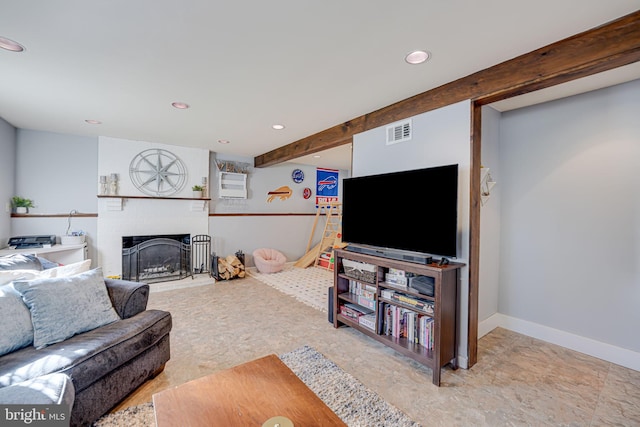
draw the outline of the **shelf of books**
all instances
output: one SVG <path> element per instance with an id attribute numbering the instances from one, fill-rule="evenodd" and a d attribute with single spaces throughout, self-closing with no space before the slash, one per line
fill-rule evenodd
<path id="1" fill-rule="evenodd" d="M 333 311 L 335 327 L 347 326 L 355 329 L 407 356 L 431 368 L 433 373 L 433 384 L 440 385 L 440 369 L 448 364 L 457 369 L 456 318 L 456 303 L 460 269 L 464 264 L 453 263 L 443 266 L 418 264 L 336 249 L 335 254 Z"/>

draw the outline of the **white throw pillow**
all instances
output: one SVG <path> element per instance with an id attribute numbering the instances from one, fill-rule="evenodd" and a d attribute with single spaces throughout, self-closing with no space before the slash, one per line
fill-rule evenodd
<path id="1" fill-rule="evenodd" d="M 49 269 L 42 271 L 42 273 L 49 272 L 49 270 L 51 275 L 47 276 L 40 276 L 41 278 L 46 277 L 67 277 L 75 275 L 80 273 L 89 271 L 91 266 L 91 258 L 86 260 L 82 261 Z"/>
<path id="2" fill-rule="evenodd" d="M 14 281 L 19 279 L 24 280 L 30 280 L 38 278 L 41 271 L 33 270 L 4 270 L 0 272 L 0 286 L 8 284 Z"/>
<path id="3" fill-rule="evenodd" d="M 30 280 L 46 278 L 61 277 L 67 277 L 84 272 L 89 271 L 91 264 L 91 259 L 40 271 L 36 270 L 0 270 L 0 286 L 7 284 L 16 280 Z"/>

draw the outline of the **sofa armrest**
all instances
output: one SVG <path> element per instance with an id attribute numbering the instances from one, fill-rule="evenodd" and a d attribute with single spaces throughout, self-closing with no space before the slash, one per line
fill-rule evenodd
<path id="1" fill-rule="evenodd" d="M 145 283 L 114 279 L 105 278 L 105 280 L 110 298 L 115 309 L 119 316 L 123 319 L 131 317 L 146 310 L 149 294 L 149 285 Z"/>
<path id="2" fill-rule="evenodd" d="M 9 404 L 30 405 L 40 404 L 47 405 L 51 404 L 60 405 L 66 405 L 69 412 L 73 405 L 75 398 L 75 388 L 70 377 L 62 373 L 50 373 L 52 374 L 42 375 L 29 380 L 7 386 L 0 389 L 0 404 L 5 405 Z"/>

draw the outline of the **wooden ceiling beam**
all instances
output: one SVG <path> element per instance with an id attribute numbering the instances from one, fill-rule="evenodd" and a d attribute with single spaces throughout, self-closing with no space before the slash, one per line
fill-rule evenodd
<path id="1" fill-rule="evenodd" d="M 353 135 L 468 99 L 483 105 L 559 84 L 640 61 L 640 10 L 619 19 L 536 50 L 406 99 L 304 138 L 254 158 L 254 166 L 265 167 L 353 142 Z"/>

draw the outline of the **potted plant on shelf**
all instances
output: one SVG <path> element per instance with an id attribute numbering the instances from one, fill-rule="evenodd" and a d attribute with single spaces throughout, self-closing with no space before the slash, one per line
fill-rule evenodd
<path id="1" fill-rule="evenodd" d="M 25 198 L 23 198 L 19 196 L 13 196 L 12 199 L 12 205 L 15 210 L 16 213 L 28 213 L 28 208 L 30 208 L 34 207 L 33 200 Z"/>
<path id="2" fill-rule="evenodd" d="M 192 187 L 193 197 L 196 198 L 202 198 L 203 196 L 202 191 L 203 193 L 203 187 L 199 185 L 195 185 Z"/>

